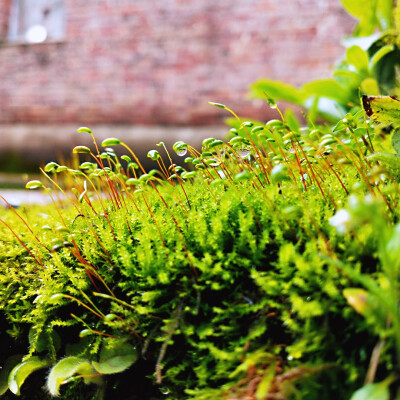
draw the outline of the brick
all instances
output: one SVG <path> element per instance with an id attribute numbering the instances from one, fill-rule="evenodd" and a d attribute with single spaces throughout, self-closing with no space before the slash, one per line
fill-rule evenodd
<path id="1" fill-rule="evenodd" d="M 298 85 L 313 79 L 329 76 L 331 65 L 343 52 L 340 42 L 342 36 L 351 32 L 356 22 L 342 10 L 339 0 L 105 0 L 65 0 L 66 36 L 61 42 L 29 45 L 1 45 L 0 53 L 0 123 L 72 123 L 77 125 L 103 123 L 159 125 L 211 125 L 220 123 L 228 116 L 225 112 L 207 105 L 207 101 L 221 102 L 233 108 L 238 114 L 264 120 L 273 114 L 264 103 L 247 99 L 248 86 L 257 79 L 264 77 Z M 0 36 L 5 37 L 11 0 L 0 0 Z"/>

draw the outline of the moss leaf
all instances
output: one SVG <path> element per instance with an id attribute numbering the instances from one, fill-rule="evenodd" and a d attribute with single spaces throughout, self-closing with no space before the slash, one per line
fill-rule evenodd
<path id="1" fill-rule="evenodd" d="M 87 375 L 93 375 L 94 371 L 89 361 L 76 357 L 71 356 L 61 360 L 52 368 L 48 377 L 47 383 L 47 387 L 51 395 L 55 396 L 59 395 L 59 387 L 69 378 L 76 374 Z M 85 383 L 89 383 L 90 379 L 86 376 Z"/>
<path id="2" fill-rule="evenodd" d="M 19 395 L 20 393 L 20 389 L 25 380 L 34 372 L 38 370 L 48 366 L 49 364 L 48 360 L 43 360 L 37 357 L 32 357 L 28 360 L 20 363 L 15 366 L 11 371 L 8 380 L 8 384 L 9 388 L 14 394 Z"/>
<path id="3" fill-rule="evenodd" d="M 136 347 L 128 343 L 121 341 L 118 343 L 112 342 L 108 343 L 104 343 L 102 348 L 100 354 L 99 362 L 94 362 L 92 363 L 95 369 L 99 372 L 105 374 L 110 374 L 122 372 L 128 368 L 137 360 L 138 356 Z"/>

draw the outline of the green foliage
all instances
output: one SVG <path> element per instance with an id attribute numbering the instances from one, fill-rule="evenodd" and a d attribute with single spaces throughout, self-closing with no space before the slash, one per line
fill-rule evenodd
<path id="1" fill-rule="evenodd" d="M 178 154 L 186 152 L 185 166 L 166 167 L 161 152 L 150 153 L 160 171 L 144 171 L 134 152 L 121 142 L 131 155 L 122 157 L 125 168 L 111 148 L 100 154 L 81 154 L 93 159 L 80 164 L 80 172 L 54 164 L 43 172 L 49 196 L 55 188 L 66 202 L 54 201 L 52 209 L 29 208 L 23 214 L 11 208 L 1 218 L 5 229 L 0 231 L 2 267 L 8 271 L 0 277 L 1 311 L 11 340 L 29 339 L 21 352 L 27 355 L 21 364 L 51 368 L 46 385 L 52 395 L 72 393 L 77 387 L 96 398 L 119 397 L 125 370 L 147 386 L 145 398 L 157 398 L 166 390 L 172 398 L 267 398 L 271 393 L 292 398 L 299 391 L 305 399 L 327 398 L 324 388 L 329 381 L 331 398 L 349 398 L 361 385 L 368 371 L 369 355 L 384 331 L 386 353 L 378 360 L 380 378 L 397 366 L 397 337 L 387 325 L 388 318 L 397 325 L 393 303 L 380 302 L 387 297 L 384 276 L 398 282 L 392 270 L 397 267 L 397 236 L 389 224 L 398 218 L 394 206 L 400 197 L 395 175 L 381 168 L 378 172 L 366 159 L 381 145 L 380 132 L 355 109 L 333 128 L 302 129 L 292 117 L 291 123 L 275 120 L 263 125 L 241 121 L 227 106 L 238 122 L 229 143 L 211 138 L 206 139 L 200 152 L 182 141 L 172 147 Z M 35 368 L 27 369 L 16 388 L 33 383 L 28 378 Z M 349 193 L 357 195 L 350 208 L 344 209 Z M 362 195 L 369 194 L 380 201 L 364 201 Z M 355 228 L 361 224 L 365 228 L 353 239 Z M 131 394 L 139 393 L 137 385 L 131 385 Z M 140 171 L 129 166 L 134 158 Z M 361 212 L 369 204 L 368 214 Z"/>
<path id="2" fill-rule="evenodd" d="M 20 393 L 20 389 L 22 385 L 29 375 L 38 370 L 47 367 L 49 364 L 47 360 L 42 360 L 37 357 L 31 357 L 28 361 L 23 361 L 15 366 L 11 371 L 8 378 L 8 386 L 11 392 L 17 395 L 21 394 Z"/>
<path id="3" fill-rule="evenodd" d="M 361 22 L 333 79 L 315 81 L 297 89 L 276 82 L 262 81 L 254 86 L 254 92 L 280 113 L 281 119 L 266 122 L 243 121 L 224 104 L 210 103 L 234 116 L 228 142 L 213 138 L 204 139 L 201 150 L 179 140 L 171 149 L 184 159 L 182 166 L 174 165 L 163 141 L 147 154 L 158 170 L 146 171 L 132 149 L 116 137 L 103 140 L 101 154 L 92 131 L 84 126 L 77 131 L 91 135 L 95 150 L 79 145 L 72 150 L 83 160 L 72 168 L 51 161 L 42 169 L 43 179 L 28 182 L 27 189 L 43 189 L 52 201 L 52 207 L 11 208 L 0 212 L 0 337 L 4 351 L 0 352 L 0 395 L 9 396 L 8 390 L 29 399 L 36 388 L 38 398 L 49 398 L 40 388 L 46 380 L 49 394 L 70 400 L 115 398 L 222 399 L 389 399 L 391 394 L 399 393 L 400 341 L 400 250 L 398 101 L 388 97 L 364 96 L 364 113 L 358 105 L 358 87 L 372 95 L 398 90 L 388 74 L 396 66 L 397 38 L 394 32 L 361 39 L 356 35 L 370 34 L 374 28 L 389 29 L 392 2 L 360 1 L 342 3 Z M 293 111 L 280 112 L 275 99 L 283 99 L 309 109 L 311 121 L 317 113 L 331 119 L 340 114 L 333 127 L 310 124 L 310 128 L 302 127 Z M 119 157 L 110 146 L 121 146 L 130 154 Z M 377 13 L 360 13 L 368 5 Z"/>
<path id="4" fill-rule="evenodd" d="M 51 370 L 47 380 L 47 387 L 51 395 L 56 396 L 60 395 L 59 391 L 60 385 L 66 383 L 72 377 L 76 374 L 79 374 L 84 380 L 86 384 L 92 383 L 96 383 L 100 380 L 99 376 L 96 376 L 95 371 L 92 366 L 87 360 L 81 359 L 77 357 L 70 356 L 63 359 L 58 362 Z"/>
<path id="5" fill-rule="evenodd" d="M 381 124 L 381 127 L 394 131 L 391 135 L 391 145 L 397 154 L 383 153 L 378 152 L 369 156 L 369 160 L 374 161 L 378 160 L 391 169 L 393 173 L 398 175 L 400 172 L 400 115 L 398 106 L 400 102 L 395 98 L 384 96 L 377 97 L 364 95 L 362 99 L 364 109 L 367 115 L 377 122 Z"/>
<path id="6" fill-rule="evenodd" d="M 96 371 L 102 374 L 110 374 L 122 372 L 128 368 L 137 360 L 138 356 L 136 348 L 131 345 L 127 343 L 123 340 L 119 341 L 115 341 L 108 342 L 104 341 L 99 355 L 99 361 L 92 363 Z"/>
<path id="7" fill-rule="evenodd" d="M 380 383 L 368 384 L 363 387 L 355 392 L 351 399 L 352 400 L 368 400 L 372 399 L 377 400 L 390 400 L 390 392 L 388 386 L 391 381 L 384 381 Z"/>
<path id="8" fill-rule="evenodd" d="M 398 25 L 397 17 L 400 7 L 395 5 L 394 0 L 342 0 L 343 6 L 351 15 L 360 20 L 352 36 L 343 41 L 346 47 L 344 58 L 334 67 L 333 78 L 318 80 L 304 84 L 301 88 L 296 88 L 290 85 L 262 78 L 250 86 L 250 97 L 259 98 L 265 100 L 270 96 L 275 99 L 292 103 L 307 110 L 309 119 L 314 122 L 318 117 L 332 123 L 341 118 L 355 106 L 359 106 L 359 93 L 371 95 L 399 95 L 398 80 L 398 70 L 400 63 L 400 56 L 398 30 L 392 29 Z"/>

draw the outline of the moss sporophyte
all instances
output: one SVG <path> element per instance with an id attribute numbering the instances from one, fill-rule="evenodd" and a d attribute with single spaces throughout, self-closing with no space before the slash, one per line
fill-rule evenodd
<path id="1" fill-rule="evenodd" d="M 367 376 L 370 384 L 386 374 L 389 378 L 371 389 L 386 391 L 398 381 L 391 372 L 399 365 L 398 312 L 398 217 L 399 186 L 395 169 L 380 162 L 388 141 L 381 138 L 380 118 L 373 119 L 376 106 L 384 116 L 384 106 L 392 102 L 386 98 L 370 98 L 370 120 L 359 109 L 351 112 L 332 129 L 322 126 L 294 130 L 285 119 L 259 124 L 238 118 L 227 142 L 207 137 L 199 150 L 182 141 L 175 143 L 172 150 L 185 159 L 183 165 L 175 165 L 163 141 L 147 155 L 158 169 L 146 171 L 133 150 L 117 138 L 104 139 L 101 151 L 90 128 L 80 128 L 78 132 L 92 135 L 94 149 L 77 145 L 72 152 L 80 159 L 74 168 L 51 161 L 41 169 L 44 179 L 27 182 L 27 189 L 41 189 L 51 196 L 53 207 L 18 209 L 8 208 L 1 217 L 1 264 L 6 271 L 0 278 L 2 327 L 14 338 L 24 337 L 26 327 L 30 327 L 28 347 L 0 359 L 5 366 L 0 373 L 1 392 L 24 393 L 24 387 L 36 387 L 29 375 L 44 370 L 48 393 L 73 398 L 94 395 L 98 398 L 114 398 L 126 392 L 139 393 L 134 384 L 128 391 L 124 383 L 128 376 L 140 382 L 147 398 L 159 398 L 167 393 L 168 398 L 215 399 L 292 397 L 297 391 L 310 393 L 308 398 L 349 398 Z M 113 146 L 121 146 L 129 154 L 118 156 Z M 392 143 L 397 152 L 397 131 L 394 127 Z"/>

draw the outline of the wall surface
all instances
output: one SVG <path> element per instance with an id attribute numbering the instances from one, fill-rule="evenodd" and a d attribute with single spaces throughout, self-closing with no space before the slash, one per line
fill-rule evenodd
<path id="1" fill-rule="evenodd" d="M 225 103 L 241 114 L 262 115 L 265 107 L 245 99 L 249 84 L 263 76 L 295 84 L 301 84 L 313 78 L 328 76 L 331 65 L 342 52 L 340 38 L 353 29 L 354 21 L 341 10 L 340 0 L 74 0 L 64 0 L 66 31 L 65 39 L 59 42 L 22 45 L 7 45 L 4 41 L 0 51 L 0 122 L 48 123 L 69 122 L 82 124 L 109 123 L 194 125 L 218 122 L 221 112 L 207 105 L 207 100 Z M 1 0 L 0 24 L 4 32 L 10 0 Z"/>
<path id="2" fill-rule="evenodd" d="M 57 124 L 58 134 L 68 142 L 71 132 L 63 128 L 64 124 L 75 126 L 101 124 L 134 126 L 138 125 L 191 126 L 209 125 L 212 133 L 211 126 L 221 125 L 227 114 L 223 110 L 207 105 L 208 100 L 223 103 L 235 110 L 239 115 L 266 120 L 275 114 L 267 108 L 265 102 L 251 100 L 246 97 L 249 84 L 262 77 L 281 80 L 298 86 L 312 79 L 329 76 L 331 66 L 343 52 L 341 38 L 352 31 L 356 22 L 342 10 L 340 0 L 78 0 L 64 0 L 65 37 L 56 41 L 33 44 L 11 43 L 6 39 L 12 0 L 0 0 L 0 155 L 12 140 L 5 138 L 15 132 L 30 131 L 25 127 Z M 28 140 L 34 140 L 33 133 L 18 136 L 21 149 Z M 51 135 L 45 140 L 40 136 L 43 147 L 52 145 Z"/>

